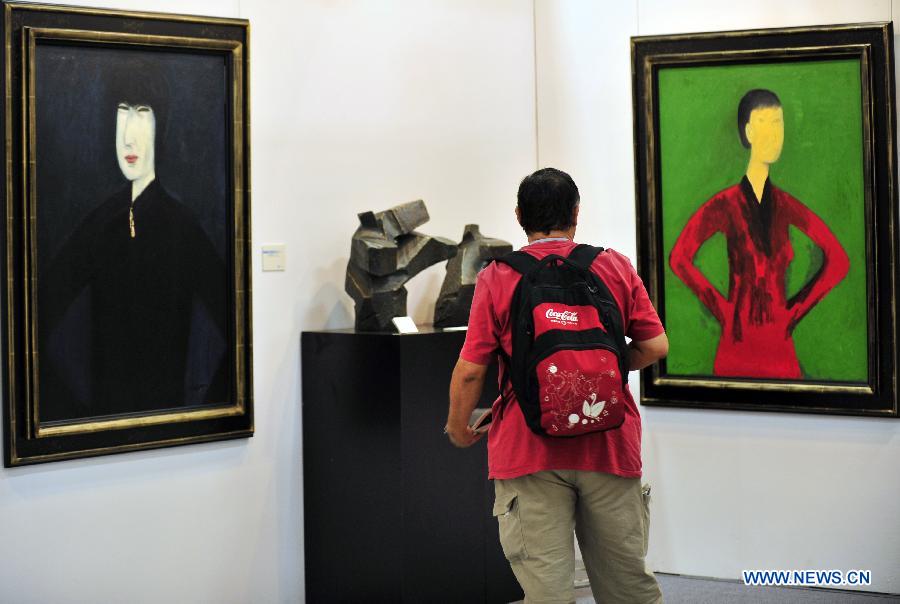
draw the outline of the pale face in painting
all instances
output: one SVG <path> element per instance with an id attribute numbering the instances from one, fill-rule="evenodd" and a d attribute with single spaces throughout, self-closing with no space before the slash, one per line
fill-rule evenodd
<path id="1" fill-rule="evenodd" d="M 116 149 L 118 165 L 124 176 L 130 181 L 139 181 L 154 177 L 155 172 L 155 138 L 156 120 L 153 110 L 150 106 L 141 104 L 133 105 L 123 102 L 117 105 L 116 138 Z"/>

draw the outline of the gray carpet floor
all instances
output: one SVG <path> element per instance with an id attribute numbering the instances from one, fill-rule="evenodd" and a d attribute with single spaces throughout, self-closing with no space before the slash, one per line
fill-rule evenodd
<path id="1" fill-rule="evenodd" d="M 762 587 L 750 587 L 739 582 L 672 575 L 658 573 L 657 577 L 661 587 L 665 604 L 877 604 L 900 603 L 900 595 L 877 594 L 814 588 Z M 594 604 L 589 587 L 576 590 L 577 604 Z"/>

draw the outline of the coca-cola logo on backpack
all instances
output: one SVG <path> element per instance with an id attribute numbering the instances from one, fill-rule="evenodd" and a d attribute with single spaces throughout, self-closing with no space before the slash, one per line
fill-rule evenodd
<path id="1" fill-rule="evenodd" d="M 545 314 L 545 317 L 555 323 L 558 323 L 563 325 L 578 324 L 578 311 L 557 311 L 550 307 Z"/>
<path id="2" fill-rule="evenodd" d="M 536 337 L 552 329 L 580 330 L 602 327 L 597 310 L 594 306 L 571 306 L 558 303 L 545 303 L 536 305 L 533 312 Z"/>

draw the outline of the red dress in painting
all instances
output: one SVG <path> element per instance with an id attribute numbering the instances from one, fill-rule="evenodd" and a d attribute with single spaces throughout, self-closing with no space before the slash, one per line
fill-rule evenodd
<path id="1" fill-rule="evenodd" d="M 761 202 L 757 200 L 749 181 L 745 176 L 741 183 L 720 192 L 700 207 L 690 219 L 673 247 L 669 260 L 672 270 L 698 297 L 723 327 L 714 363 L 714 374 L 718 376 L 787 379 L 798 379 L 802 377 L 792 337 L 795 326 L 821 299 L 845 277 L 849 269 L 849 259 L 841 244 L 826 224 L 800 201 L 766 181 Z M 794 255 L 789 236 L 790 224 L 803 231 L 823 252 L 822 266 L 814 277 L 791 299 L 786 296 L 786 270 Z M 722 232 L 726 237 L 730 271 L 728 297 L 723 296 L 693 263 L 697 251 L 715 232 Z"/>

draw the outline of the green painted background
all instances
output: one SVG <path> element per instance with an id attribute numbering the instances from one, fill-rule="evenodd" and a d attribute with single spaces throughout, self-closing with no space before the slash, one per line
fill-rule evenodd
<path id="1" fill-rule="evenodd" d="M 778 187 L 795 196 L 827 223 L 850 256 L 850 273 L 800 322 L 793 335 L 802 371 L 806 379 L 865 382 L 867 378 L 867 308 L 860 68 L 858 59 L 825 61 L 698 67 L 663 68 L 659 72 L 659 95 L 663 241 L 666 266 L 663 286 L 666 327 L 671 344 L 666 369 L 671 375 L 712 376 L 714 357 L 721 332 L 718 322 L 668 267 L 668 257 L 677 238 L 690 216 L 714 194 L 741 181 L 750 153 L 740 143 L 737 128 L 737 106 L 744 93 L 753 88 L 767 88 L 777 93 L 783 105 L 785 126 L 784 150 L 778 162 L 771 167 L 770 179 Z M 821 266 L 822 252 L 800 231 L 790 227 L 795 257 L 787 272 L 788 297 L 797 292 Z M 727 295 L 729 269 L 724 236 L 719 232 L 702 246 L 694 262 L 723 294 Z"/>

